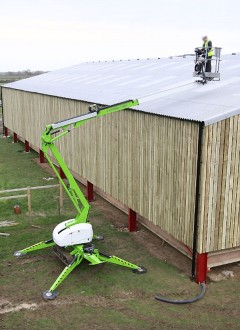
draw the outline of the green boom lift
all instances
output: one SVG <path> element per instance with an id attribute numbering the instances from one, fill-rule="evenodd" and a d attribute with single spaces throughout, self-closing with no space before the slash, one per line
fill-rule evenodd
<path id="1" fill-rule="evenodd" d="M 78 212 L 75 218 L 59 223 L 55 228 L 52 235 L 52 239 L 40 242 L 24 249 L 15 252 L 13 256 L 20 257 L 30 252 L 50 247 L 52 247 L 56 255 L 67 265 L 52 285 L 48 291 L 43 292 L 42 297 L 47 300 L 55 299 L 58 295 L 57 288 L 72 271 L 84 259 L 90 262 L 90 265 L 95 265 L 107 262 L 130 268 L 134 273 L 141 274 L 146 272 L 145 268 L 131 263 L 115 256 L 110 256 L 102 253 L 91 243 L 93 239 L 99 240 L 104 238 L 100 236 L 93 235 L 93 230 L 88 218 L 90 206 L 80 189 L 78 185 L 58 150 L 55 143 L 58 139 L 68 134 L 71 130 L 80 126 L 91 119 L 122 110 L 130 108 L 139 104 L 137 100 L 129 100 L 124 102 L 105 107 L 94 105 L 89 106 L 89 113 L 61 121 L 47 126 L 42 136 L 42 151 L 53 169 L 64 189 Z M 49 155 L 49 149 L 54 157 L 56 162 L 61 168 L 65 174 L 66 180 L 62 179 L 57 169 Z"/>

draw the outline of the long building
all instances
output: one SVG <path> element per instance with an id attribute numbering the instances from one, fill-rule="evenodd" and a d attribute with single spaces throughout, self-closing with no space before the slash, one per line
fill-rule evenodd
<path id="1" fill-rule="evenodd" d="M 240 54 L 224 55 L 221 65 L 221 81 L 212 81 L 205 85 L 197 84 L 192 76 L 193 66 L 193 57 L 189 56 L 174 58 L 85 63 L 5 85 L 2 90 L 5 132 L 11 131 L 15 137 L 25 141 L 26 148 L 30 146 L 41 154 L 41 133 L 47 124 L 88 112 L 89 104 L 109 105 L 129 99 L 139 99 L 140 105 L 136 108 L 123 111 L 89 122 L 60 141 L 59 148 L 69 167 L 77 179 L 86 181 L 111 202 L 129 212 L 130 229 L 134 229 L 134 222 L 136 214 L 138 221 L 187 255 L 192 258 L 192 274 L 200 282 L 205 281 L 207 268 L 240 260 L 240 91 Z"/>

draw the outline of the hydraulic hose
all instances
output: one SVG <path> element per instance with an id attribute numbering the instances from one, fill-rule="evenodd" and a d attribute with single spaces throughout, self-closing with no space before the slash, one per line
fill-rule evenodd
<path id="1" fill-rule="evenodd" d="M 162 302 L 174 304 L 187 304 L 199 301 L 201 299 L 202 299 L 205 294 L 206 290 L 206 284 L 204 283 L 200 283 L 200 291 L 199 295 L 191 299 L 177 300 L 172 300 L 159 295 L 155 296 L 155 299 Z"/>

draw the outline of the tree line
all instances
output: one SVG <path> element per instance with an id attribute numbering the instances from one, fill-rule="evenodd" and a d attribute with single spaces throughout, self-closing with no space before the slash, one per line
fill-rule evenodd
<path id="1" fill-rule="evenodd" d="M 25 69 L 27 70 L 18 71 L 14 71 L 0 72 L 0 76 L 3 77 L 21 77 L 19 78 L 25 77 L 29 77 L 39 75 L 43 73 L 45 73 L 45 71 L 40 70 L 32 71 L 29 69 Z"/>

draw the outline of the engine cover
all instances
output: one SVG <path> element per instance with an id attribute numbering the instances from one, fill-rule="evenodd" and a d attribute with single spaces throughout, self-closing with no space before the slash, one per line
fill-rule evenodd
<path id="1" fill-rule="evenodd" d="M 93 235 L 92 225 L 89 223 L 84 223 L 76 224 L 70 227 L 66 227 L 66 224 L 75 219 L 69 219 L 71 220 L 64 221 L 57 225 L 53 231 L 53 239 L 56 244 L 61 247 L 69 246 L 88 243 L 92 241 Z"/>

